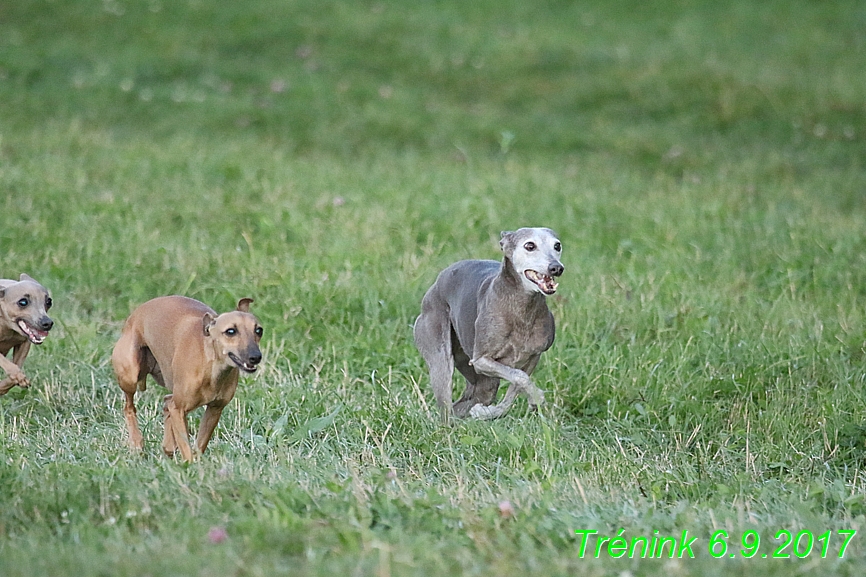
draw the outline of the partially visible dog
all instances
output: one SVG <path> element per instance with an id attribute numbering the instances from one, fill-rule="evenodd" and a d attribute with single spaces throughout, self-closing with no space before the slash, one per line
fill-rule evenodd
<path id="1" fill-rule="evenodd" d="M 547 307 L 545 297 L 554 294 L 558 286 L 554 279 L 562 274 L 564 269 L 560 259 L 562 248 L 556 234 L 548 228 L 522 228 L 514 232 L 502 232 L 500 243 L 504 256 L 503 261 L 473 260 L 460 261 L 443 270 L 423 298 L 421 312 L 414 325 L 415 344 L 428 365 L 432 387 L 443 421 L 448 422 L 451 412 L 458 417 L 470 416 L 482 419 L 492 419 L 505 415 L 520 392 L 527 394 L 532 408 L 544 402 L 544 394 L 529 379 L 542 353 L 553 344 L 555 333 L 554 317 Z M 455 366 L 467 381 L 465 392 L 452 408 L 452 376 Z M 501 378 L 509 381 L 510 385 L 502 401 L 493 407 Z"/>
<path id="2" fill-rule="evenodd" d="M 247 373 L 254 373 L 262 360 L 259 344 L 263 331 L 258 319 L 248 311 L 253 299 L 245 298 L 240 300 L 235 311 L 219 314 L 201 302 L 183 296 L 167 296 L 153 299 L 139 306 L 127 320 L 112 355 L 112 362 L 118 382 L 126 397 L 124 411 L 131 447 L 140 451 L 143 447 L 142 435 L 138 426 L 134 397 L 136 391 L 144 391 L 148 374 L 172 393 L 164 397 L 163 413 L 164 427 L 163 451 L 170 457 L 178 450 L 186 461 L 191 461 L 193 456 L 189 441 L 187 414 L 202 405 L 207 406 L 196 437 L 195 447 L 199 454 L 204 453 L 223 410 L 235 394 L 241 369 Z"/>
<path id="3" fill-rule="evenodd" d="M 45 340 L 54 323 L 46 312 L 51 308 L 52 302 L 47 289 L 26 274 L 21 274 L 18 281 L 0 279 L 0 366 L 7 375 L 0 383 L 0 395 L 5 395 L 13 386 L 29 387 L 30 381 L 21 369 L 32 344 L 40 345 Z M 11 361 L 5 356 L 13 349 Z"/>

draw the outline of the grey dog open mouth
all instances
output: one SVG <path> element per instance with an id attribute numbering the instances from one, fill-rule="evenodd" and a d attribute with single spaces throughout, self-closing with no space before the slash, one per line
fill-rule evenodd
<path id="1" fill-rule="evenodd" d="M 43 331 L 31 326 L 23 319 L 17 320 L 17 325 L 33 344 L 41 344 L 48 337 L 48 331 Z"/>
<path id="2" fill-rule="evenodd" d="M 546 295 L 551 295 L 555 293 L 558 286 L 558 283 L 554 281 L 553 277 L 530 269 L 523 272 L 527 279 L 536 284 L 541 291 Z"/>
<path id="3" fill-rule="evenodd" d="M 242 370 L 248 373 L 255 373 L 258 367 L 256 365 L 242 361 L 239 357 L 232 353 L 228 353 L 229 358 Z"/>

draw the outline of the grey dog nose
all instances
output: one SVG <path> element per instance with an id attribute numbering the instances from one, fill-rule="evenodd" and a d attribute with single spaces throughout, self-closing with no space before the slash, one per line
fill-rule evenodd
<path id="1" fill-rule="evenodd" d="M 53 320 L 48 317 L 43 317 L 39 323 L 39 328 L 42 330 L 47 331 L 52 328 L 54 323 Z"/>
<path id="2" fill-rule="evenodd" d="M 564 268 L 562 264 L 558 262 L 554 262 L 549 265 L 548 270 L 549 275 L 556 277 L 562 275 L 564 271 Z"/>

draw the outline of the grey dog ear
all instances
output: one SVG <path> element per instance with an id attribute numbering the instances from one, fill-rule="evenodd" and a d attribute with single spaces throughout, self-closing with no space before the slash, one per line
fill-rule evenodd
<path id="1" fill-rule="evenodd" d="M 255 301 L 250 298 L 243 298 L 238 301 L 237 310 L 239 311 L 248 313 L 250 304 L 251 304 Z"/>
<path id="2" fill-rule="evenodd" d="M 215 318 L 212 314 L 208 312 L 203 315 L 202 322 L 203 334 L 206 336 L 210 336 L 210 331 L 211 327 L 215 325 Z"/>
<path id="3" fill-rule="evenodd" d="M 513 254 L 514 246 L 514 231 L 501 231 L 500 246 L 503 252 L 507 255 Z"/>
<path id="4" fill-rule="evenodd" d="M 35 279 L 24 273 L 22 273 L 19 278 L 20 283 L 21 282 L 26 281 L 36 282 Z"/>

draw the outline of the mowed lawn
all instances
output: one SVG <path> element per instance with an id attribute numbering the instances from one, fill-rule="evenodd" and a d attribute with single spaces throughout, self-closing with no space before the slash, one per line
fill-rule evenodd
<path id="1" fill-rule="evenodd" d="M 405 2 L 24 0 L 0 3 L 0 278 L 29 273 L 52 291 L 56 324 L 45 344 L 33 348 L 24 368 L 34 384 L 0 397 L 0 576 L 265 575 L 862 575 L 866 568 L 866 5 L 858 1 L 492 2 Z M 558 336 L 533 376 L 548 398 L 540 413 L 529 413 L 524 399 L 500 420 L 440 426 L 423 361 L 412 344 L 411 328 L 425 290 L 444 266 L 463 258 L 499 258 L 498 233 L 524 226 L 551 226 L 563 240 L 565 273 L 551 304 Z M 121 395 L 108 360 L 123 321 L 136 305 L 163 294 L 185 294 L 225 312 L 246 296 L 265 328 L 263 368 L 243 378 L 206 454 L 190 465 L 161 455 L 163 391 L 153 382 L 136 400 L 147 447 L 140 457 L 127 448 Z M 664 536 L 678 541 L 673 559 L 651 545 Z"/>

